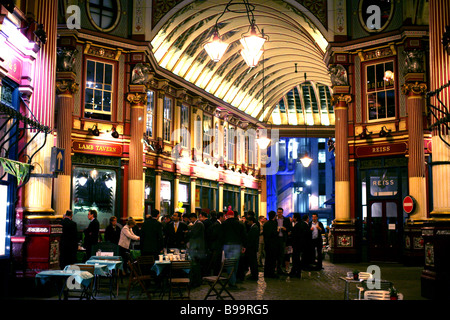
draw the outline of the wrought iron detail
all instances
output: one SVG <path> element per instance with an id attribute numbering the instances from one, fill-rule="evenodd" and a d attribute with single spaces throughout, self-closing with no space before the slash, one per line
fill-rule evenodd
<path id="1" fill-rule="evenodd" d="M 0 128 L 0 132 L 9 124 L 9 128 L 0 135 L 0 151 L 4 157 L 1 158 L 1 162 L 4 169 L 4 173 L 0 178 L 2 180 L 7 173 L 14 175 L 18 181 L 18 187 L 19 189 L 28 182 L 31 172 L 35 167 L 31 165 L 33 157 L 45 146 L 47 139 L 47 135 L 52 131 L 49 127 L 41 124 L 37 121 L 28 118 L 6 104 L 0 102 L 0 116 L 4 121 Z M 37 137 L 39 133 L 45 133 L 45 138 L 43 144 L 31 155 L 25 155 L 28 158 L 27 162 L 21 162 L 12 160 L 13 156 L 10 153 L 15 145 L 18 145 L 19 141 L 24 137 L 27 130 L 35 134 L 23 145 L 21 149 L 17 151 L 17 159 L 21 156 L 33 140 Z M 8 143 L 14 141 L 10 144 Z"/>
<path id="2" fill-rule="evenodd" d="M 437 128 L 438 134 L 440 139 L 450 148 L 450 143 L 446 141 L 445 137 L 443 135 L 442 131 L 443 126 L 448 135 L 449 129 L 450 114 L 448 109 L 440 98 L 439 96 L 444 89 L 450 87 L 450 82 L 449 82 L 434 91 L 428 92 L 426 96 L 428 109 L 433 117 L 434 117 L 435 121 L 434 123 L 430 125 L 430 129 Z M 434 106 L 431 102 L 431 97 L 433 97 L 435 96 L 441 107 Z"/>

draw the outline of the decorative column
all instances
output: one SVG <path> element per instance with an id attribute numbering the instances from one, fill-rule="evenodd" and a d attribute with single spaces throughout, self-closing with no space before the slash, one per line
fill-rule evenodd
<path id="1" fill-rule="evenodd" d="M 55 213 L 60 216 L 64 215 L 67 210 L 71 209 L 71 200 L 69 195 L 71 194 L 71 172 L 72 168 L 71 155 L 72 140 L 71 136 L 72 128 L 72 119 L 74 104 L 74 99 L 73 95 L 79 90 L 79 85 L 75 82 L 76 76 L 74 72 L 58 72 L 56 84 L 56 107 L 58 111 L 56 123 L 57 130 L 57 147 L 65 150 L 64 155 L 64 171 L 58 175 L 54 182 L 55 189 L 53 195 L 53 201 Z"/>
<path id="2" fill-rule="evenodd" d="M 219 211 L 223 211 L 223 197 L 224 187 L 224 183 L 223 181 L 219 181 L 218 185 L 219 199 L 219 203 L 218 205 Z"/>
<path id="3" fill-rule="evenodd" d="M 190 185 L 190 207 L 191 213 L 195 212 L 196 206 L 196 180 L 195 176 L 191 176 Z"/>
<path id="4" fill-rule="evenodd" d="M 450 257 L 449 253 L 450 241 L 450 149 L 449 125 L 450 89 L 450 75 L 448 71 L 450 64 L 449 37 L 449 30 L 443 34 L 450 25 L 450 2 L 446 0 L 430 0 L 429 8 L 430 76 L 429 109 L 432 113 L 431 117 L 432 139 L 432 161 L 429 166 L 432 171 L 432 210 L 430 214 L 430 218 L 424 225 L 422 232 L 425 250 L 425 264 L 421 279 L 421 288 L 422 296 L 433 299 L 434 298 L 448 300 L 450 296 L 448 289 L 450 285 Z"/>
<path id="5" fill-rule="evenodd" d="M 242 186 L 240 188 L 240 212 L 239 212 L 241 216 L 244 216 L 245 212 L 245 193 L 246 187 Z"/>
<path id="6" fill-rule="evenodd" d="M 405 83 L 402 87 L 402 93 L 406 95 L 406 103 L 407 113 L 409 159 L 408 163 L 409 195 L 415 200 L 414 210 L 410 215 L 405 227 L 405 244 L 404 253 L 405 263 L 410 264 L 423 264 L 423 242 L 421 229 L 424 221 L 427 219 L 427 187 L 425 163 L 424 140 L 424 123 L 426 123 L 426 118 L 425 95 L 427 87 L 424 81 L 426 76 L 422 73 L 410 73 L 405 76 Z"/>
<path id="7" fill-rule="evenodd" d="M 174 194 L 173 195 L 174 211 L 176 211 L 178 207 L 179 195 L 179 189 L 180 175 L 179 173 L 175 173 L 174 178 L 174 186 L 173 190 Z"/>
<path id="8" fill-rule="evenodd" d="M 138 220 L 142 220 L 144 215 L 144 192 L 143 169 L 143 147 L 142 140 L 145 128 L 145 122 L 144 111 L 147 99 L 144 85 L 130 85 L 130 92 L 127 97 L 127 99 L 131 105 L 130 141 L 129 152 L 128 200 L 128 217 L 132 217 Z M 159 190 L 157 186 L 155 190 Z"/>
<path id="9" fill-rule="evenodd" d="M 335 152 L 336 156 L 335 161 L 335 219 L 332 224 L 331 231 L 330 258 L 332 262 L 347 261 L 354 260 L 357 254 L 355 241 L 356 237 L 356 230 L 351 211 L 350 178 L 348 135 L 348 104 L 353 100 L 349 94 L 350 90 L 350 86 L 333 86 L 334 93 L 332 102 L 335 112 Z"/>
<path id="10" fill-rule="evenodd" d="M 155 176 L 155 209 L 157 210 L 161 210 L 161 182 L 162 178 L 161 173 L 162 175 L 162 170 L 155 170 L 156 175 Z"/>
<path id="11" fill-rule="evenodd" d="M 13 266 L 18 260 L 24 266 L 14 271 L 17 277 L 34 277 L 36 273 L 41 270 L 59 268 L 59 237 L 61 233 L 58 216 L 52 207 L 53 177 L 50 164 L 54 138 L 53 134 L 46 132 L 37 133 L 28 129 L 23 142 L 29 143 L 24 154 L 30 157 L 34 154 L 32 161 L 34 167 L 29 180 L 21 190 L 23 197 L 22 207 L 16 207 L 16 213 L 20 215 L 23 211 L 23 231 L 25 236 L 22 253 L 13 249 Z M 42 125 L 53 129 L 55 121 L 55 91 L 57 58 L 57 12 L 58 0 L 46 0 L 37 2 L 29 1 L 27 16 L 32 17 L 45 27 L 47 38 L 46 44 L 39 43 L 40 47 L 33 65 L 33 70 L 29 76 L 31 83 L 18 89 L 25 95 L 30 97 L 29 104 L 25 109 L 27 118 L 36 120 Z M 16 226 L 20 222 L 16 215 Z M 71 197 L 69 192 L 65 197 Z M 29 95 L 32 87 L 33 93 Z"/>

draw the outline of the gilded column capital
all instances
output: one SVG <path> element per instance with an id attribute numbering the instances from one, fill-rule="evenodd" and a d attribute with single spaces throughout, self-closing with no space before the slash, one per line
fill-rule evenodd
<path id="1" fill-rule="evenodd" d="M 352 99 L 351 95 L 347 95 L 341 94 L 339 95 L 333 95 L 332 98 L 332 102 L 331 100 L 332 105 L 335 105 L 342 101 L 343 101 L 347 104 L 349 104 L 352 100 Z"/>
<path id="2" fill-rule="evenodd" d="M 79 89 L 79 84 L 74 81 L 70 80 L 57 80 L 55 84 L 56 87 L 56 91 L 58 95 L 68 94 L 71 95 L 77 93 Z"/>
<path id="3" fill-rule="evenodd" d="M 127 97 L 127 101 L 128 101 L 132 104 L 136 105 L 139 104 L 139 105 L 146 104 L 147 100 L 147 98 L 146 94 L 142 93 L 137 93 L 137 92 L 135 93 L 128 93 Z"/>
<path id="4" fill-rule="evenodd" d="M 411 93 L 414 95 L 422 95 L 426 94 L 427 90 L 427 85 L 424 83 L 415 82 L 413 83 L 406 83 L 401 86 L 401 90 L 402 94 L 407 95 L 410 93 Z"/>

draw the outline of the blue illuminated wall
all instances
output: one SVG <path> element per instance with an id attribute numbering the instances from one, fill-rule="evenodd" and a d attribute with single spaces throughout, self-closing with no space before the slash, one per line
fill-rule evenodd
<path id="1" fill-rule="evenodd" d="M 271 147 L 269 151 L 269 155 L 273 152 L 277 152 L 279 168 L 276 174 L 266 176 L 267 190 L 267 211 L 276 211 L 278 207 L 283 207 L 285 215 L 290 215 L 294 212 L 306 213 L 310 215 L 314 212 L 318 214 L 320 219 L 330 225 L 334 217 L 334 168 L 334 157 L 333 152 L 328 152 L 327 139 L 311 138 L 281 138 L 279 142 Z M 306 150 L 313 161 L 309 167 L 305 168 L 299 160 L 305 153 Z"/>

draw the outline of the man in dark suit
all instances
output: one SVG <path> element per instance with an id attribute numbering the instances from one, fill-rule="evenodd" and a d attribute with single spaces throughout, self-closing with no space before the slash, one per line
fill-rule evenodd
<path id="1" fill-rule="evenodd" d="M 201 285 L 202 277 L 201 263 L 204 259 L 205 253 L 204 226 L 202 222 L 197 219 L 197 213 L 191 213 L 190 220 L 192 224 L 188 232 L 188 238 L 189 254 L 191 257 L 192 265 L 191 274 L 190 272 L 191 279 L 191 283 L 192 287 L 196 287 Z"/>
<path id="2" fill-rule="evenodd" d="M 312 215 L 312 220 L 309 224 L 310 229 L 312 234 L 312 250 L 313 248 L 312 254 L 313 254 L 312 258 L 314 261 L 314 257 L 316 254 L 316 260 L 317 260 L 316 264 L 315 269 L 320 270 L 322 269 L 322 251 L 323 245 L 322 234 L 326 233 L 325 232 L 325 229 L 323 225 L 319 220 L 318 222 L 318 216 L 315 212 Z"/>
<path id="3" fill-rule="evenodd" d="M 185 235 L 188 228 L 185 223 L 181 221 L 181 212 L 175 212 L 172 216 L 172 221 L 167 225 L 165 230 L 166 236 L 165 238 L 166 244 L 165 243 L 166 248 L 173 248 L 184 249 L 186 248 Z"/>
<path id="4" fill-rule="evenodd" d="M 293 248 L 292 259 L 293 263 L 291 271 L 289 275 L 291 277 L 296 277 L 301 278 L 301 268 L 302 270 L 301 263 L 302 255 L 304 252 L 306 244 L 306 239 L 304 238 L 308 236 L 308 225 L 302 221 L 300 213 L 297 212 L 293 214 L 293 219 L 294 225 L 292 229 L 292 244 Z"/>
<path id="5" fill-rule="evenodd" d="M 163 233 L 163 228 L 161 222 L 158 221 L 159 215 L 159 211 L 154 208 L 151 212 L 151 217 L 144 222 L 141 229 L 140 243 L 141 245 L 141 256 L 154 256 L 155 260 L 158 260 L 158 255 L 162 252 L 164 244 Z"/>
<path id="6" fill-rule="evenodd" d="M 247 216 L 246 222 L 250 227 L 247 235 L 246 248 L 245 253 L 248 266 L 251 272 L 250 280 L 258 280 L 258 273 L 259 275 L 258 268 L 257 255 L 259 248 L 259 234 L 260 236 L 259 228 L 256 222 L 256 218 L 253 216 Z"/>
<path id="7" fill-rule="evenodd" d="M 99 235 L 99 227 L 100 227 L 99 223 L 97 219 L 97 211 L 93 209 L 91 209 L 88 213 L 88 219 L 91 221 L 88 226 L 83 232 L 84 232 L 84 247 L 86 250 L 86 260 L 90 258 L 93 254 L 94 256 L 96 254 L 92 252 L 92 247 L 96 244 L 98 243 Z"/>
<path id="8" fill-rule="evenodd" d="M 278 244 L 277 261 L 276 266 L 278 275 L 286 273 L 283 271 L 285 263 L 285 253 L 286 245 L 288 234 L 291 230 L 291 223 L 289 218 L 284 216 L 284 212 L 282 208 L 277 208 L 277 216 L 275 220 L 277 223 L 278 231 L 277 246 Z"/>
<path id="9" fill-rule="evenodd" d="M 207 240 L 210 244 L 211 255 L 210 264 L 207 270 L 213 272 L 213 275 L 217 275 L 220 271 L 222 255 L 223 247 L 223 229 L 222 224 L 225 220 L 225 212 L 218 212 L 215 220 L 208 230 Z"/>
<path id="10" fill-rule="evenodd" d="M 270 211 L 268 214 L 268 220 L 264 223 L 263 228 L 263 233 L 265 249 L 264 277 L 271 278 L 276 278 L 275 270 L 278 250 L 278 238 L 277 223 L 275 220 L 276 215 L 275 211 Z"/>
<path id="11" fill-rule="evenodd" d="M 77 223 L 73 221 L 72 222 L 73 214 L 71 210 L 67 210 L 65 216 L 61 222 L 62 228 L 62 233 L 60 243 L 60 265 L 61 269 L 68 265 L 76 263 L 77 261 L 78 240 L 77 233 Z"/>
<path id="12" fill-rule="evenodd" d="M 118 245 L 120 237 L 121 232 L 121 228 L 117 223 L 117 217 L 113 216 L 110 219 L 110 224 L 106 227 L 105 232 L 105 241 L 113 243 Z"/>
<path id="13" fill-rule="evenodd" d="M 232 288 L 236 286 L 237 273 L 239 269 L 240 260 L 240 254 L 245 253 L 246 233 L 246 229 L 244 225 L 238 219 L 238 213 L 235 211 L 229 210 L 226 215 L 226 220 L 222 223 L 223 241 L 224 245 L 223 246 L 224 254 L 226 259 L 236 259 L 236 263 L 234 271 L 230 279 L 229 284 Z"/>

